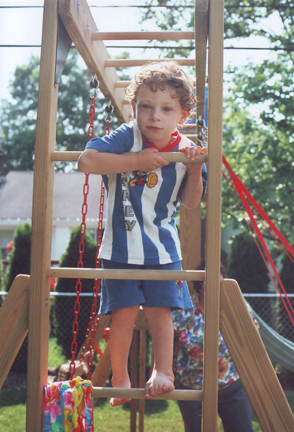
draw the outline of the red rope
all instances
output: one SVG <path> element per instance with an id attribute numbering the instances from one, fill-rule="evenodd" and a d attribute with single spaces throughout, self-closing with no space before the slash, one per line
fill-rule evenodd
<path id="1" fill-rule="evenodd" d="M 249 217 L 252 225 L 255 231 L 268 259 L 286 299 L 290 309 L 290 311 L 278 287 L 262 252 L 253 235 L 253 233 L 246 219 L 244 218 L 247 224 L 265 262 L 272 279 L 280 295 L 282 301 L 291 321 L 294 327 L 294 311 L 281 280 L 266 244 L 259 228 L 256 222 L 253 212 L 248 203 L 247 198 L 255 208 L 263 217 L 277 236 L 278 238 L 288 251 L 293 255 L 294 251 L 293 249 L 272 222 L 241 181 L 231 168 L 224 155 L 222 157 L 223 162 L 231 177 L 237 192 Z"/>

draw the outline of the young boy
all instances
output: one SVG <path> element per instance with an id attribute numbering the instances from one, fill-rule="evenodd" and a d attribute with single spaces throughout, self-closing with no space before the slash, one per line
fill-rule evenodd
<path id="1" fill-rule="evenodd" d="M 136 75 L 126 90 L 126 94 L 131 103 L 134 119 L 131 123 L 122 125 L 110 135 L 102 138 L 94 138 L 88 143 L 78 162 L 78 167 L 81 171 L 96 174 L 102 174 L 107 193 L 107 220 L 102 244 L 100 252 L 103 268 L 118 269 L 181 270 L 181 256 L 179 240 L 174 218 L 175 208 L 179 199 L 187 209 L 192 209 L 198 205 L 205 191 L 206 183 L 206 167 L 201 163 L 169 163 L 160 156 L 160 152 L 177 152 L 182 150 L 191 161 L 208 152 L 206 148 L 197 147 L 189 140 L 177 132 L 177 125 L 184 123 L 195 103 L 193 87 L 187 76 L 175 62 L 164 61 L 146 64 Z M 148 320 L 152 334 L 154 354 L 154 364 L 151 376 L 145 386 L 145 399 L 174 389 L 174 378 L 172 369 L 173 347 L 173 325 L 170 310 L 192 307 L 186 281 L 103 280 L 99 314 L 112 314 L 110 337 L 112 370 L 112 387 L 129 388 L 130 384 L 127 365 L 134 324 L 141 304 Z M 112 398 L 110 402 L 113 406 L 128 402 L 129 398 Z"/>

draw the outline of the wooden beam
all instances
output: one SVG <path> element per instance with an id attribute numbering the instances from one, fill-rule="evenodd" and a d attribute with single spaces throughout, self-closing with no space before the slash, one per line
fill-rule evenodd
<path id="1" fill-rule="evenodd" d="M 86 0 L 60 0 L 58 12 L 68 33 L 79 52 L 83 58 L 92 76 L 96 74 L 100 84 L 100 88 L 106 99 L 111 102 L 114 107 L 114 111 L 116 116 L 121 123 L 129 121 L 130 113 L 130 107 L 123 104 L 124 94 L 123 89 L 115 87 L 115 83 L 119 80 L 115 68 L 111 68 L 105 69 L 105 61 L 110 57 L 103 42 L 99 41 L 94 42 L 92 39 L 92 33 L 97 32 L 97 28 Z"/>
<path id="2" fill-rule="evenodd" d="M 261 426 L 263 432 L 285 432 L 294 431 L 294 417 L 285 395 L 274 370 L 259 333 L 253 321 L 238 284 L 235 280 L 227 279 L 221 282 L 220 309 L 220 329 L 252 406 Z"/>
<path id="3" fill-rule="evenodd" d="M 50 277 L 66 278 L 99 279 L 129 279 L 133 280 L 137 279 L 146 280 L 175 280 L 179 279 L 188 280 L 194 280 L 203 281 L 205 276 L 205 271 L 176 270 L 125 270 L 103 269 L 79 268 L 57 267 L 52 267 L 47 270 L 48 279 Z"/>
<path id="4" fill-rule="evenodd" d="M 138 32 L 134 31 L 135 32 L 92 32 L 92 40 L 125 40 L 185 40 L 194 40 L 194 32 L 190 31 L 142 31 Z"/>
<path id="5" fill-rule="evenodd" d="M 38 432 L 42 431 L 43 409 L 43 392 L 44 386 L 47 382 L 48 362 L 49 336 L 50 292 L 50 280 L 47 276 L 47 269 L 51 263 L 52 216 L 53 198 L 54 165 L 51 161 L 51 153 L 55 150 L 56 134 L 56 123 L 58 88 L 55 84 L 55 64 L 56 56 L 58 15 L 57 14 L 57 0 L 45 0 L 44 7 L 42 41 L 37 119 L 36 134 L 33 197 L 32 220 L 32 238 L 30 282 L 29 321 L 28 350 L 28 367 L 26 421 L 26 432 Z"/>
<path id="6" fill-rule="evenodd" d="M 195 66 L 195 59 L 177 58 L 169 59 L 165 58 L 163 59 L 159 58 L 157 59 L 106 59 L 104 62 L 104 66 L 105 68 L 118 67 L 129 67 L 142 66 L 149 62 L 168 61 L 176 61 L 179 65 L 186 66 Z"/>
<path id="7" fill-rule="evenodd" d="M 108 387 L 104 388 L 98 387 L 94 387 L 91 394 L 95 399 L 96 397 L 107 398 L 115 397 L 120 398 L 144 399 L 144 389 L 136 388 L 127 389 L 123 388 L 112 388 Z M 152 397 L 151 400 L 194 400 L 201 401 L 203 397 L 203 392 L 200 390 L 171 390 L 173 391 L 163 393 L 159 395 Z"/>
<path id="8" fill-rule="evenodd" d="M 192 161 L 191 160 L 186 158 L 185 154 L 182 152 L 168 153 L 170 152 L 161 152 L 159 156 L 169 162 L 185 162 L 189 161 L 194 163 L 198 163 L 207 162 L 208 158 L 208 155 L 206 154 L 200 156 L 199 159 Z M 51 153 L 51 161 L 77 161 L 82 152 L 83 151 L 55 151 Z M 125 153 L 125 155 L 131 154 L 133 153 Z"/>
<path id="9" fill-rule="evenodd" d="M 206 67 L 207 63 L 206 60 L 207 46 L 208 24 L 208 0 L 197 0 L 195 4 L 195 46 L 196 68 L 196 90 L 197 100 L 196 107 L 197 117 L 201 116 L 202 120 L 204 117 L 205 88 Z"/>
<path id="10" fill-rule="evenodd" d="M 217 432 L 218 379 L 219 325 L 219 307 L 220 295 L 219 291 L 220 281 L 221 239 L 221 199 L 222 177 L 222 138 L 223 122 L 222 118 L 223 104 L 223 44 L 224 22 L 224 7 L 223 0 L 209 0 L 209 51 L 208 60 L 209 94 L 208 129 L 208 153 L 209 151 L 207 188 L 206 239 L 205 249 L 206 261 L 205 317 L 204 340 L 204 368 L 203 389 L 204 393 L 202 421 L 203 425 L 203 432 Z"/>
<path id="11" fill-rule="evenodd" d="M 146 379 L 146 331 L 144 330 L 140 330 L 140 356 L 139 377 L 139 385 L 140 389 L 145 387 Z M 144 432 L 144 424 L 145 404 L 145 400 L 140 398 L 139 403 L 139 432 Z"/>
<path id="12" fill-rule="evenodd" d="M 29 296 L 29 287 L 30 277 L 27 275 L 18 275 L 14 280 L 11 286 L 4 302 L 0 309 L 0 344 L 1 348 L 0 353 L 0 362 L 1 366 L 0 373 L 0 390 L 6 378 L 21 346 L 28 332 L 28 318 Z"/>

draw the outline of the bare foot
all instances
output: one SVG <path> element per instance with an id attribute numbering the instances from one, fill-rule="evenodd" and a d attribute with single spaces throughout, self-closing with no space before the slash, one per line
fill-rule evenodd
<path id="1" fill-rule="evenodd" d="M 122 405 L 122 404 L 130 402 L 132 400 L 129 398 L 111 398 L 110 401 L 111 406 L 116 407 L 114 406 Z M 128 379 L 124 381 L 116 382 L 112 379 L 112 387 L 115 388 L 126 388 L 126 389 L 130 388 L 130 383 L 129 379 Z"/>
<path id="2" fill-rule="evenodd" d="M 149 399 L 164 392 L 172 391 L 175 388 L 173 383 L 174 379 L 173 375 L 166 375 L 160 372 L 154 371 L 153 372 L 151 376 L 151 377 L 147 382 L 145 386 L 145 390 L 144 395 L 145 399 Z"/>

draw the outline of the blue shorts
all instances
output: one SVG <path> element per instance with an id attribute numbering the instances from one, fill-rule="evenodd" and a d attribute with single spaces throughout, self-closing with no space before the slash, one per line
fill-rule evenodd
<path id="1" fill-rule="evenodd" d="M 186 281 L 162 280 L 125 280 L 103 279 L 101 286 L 101 294 L 99 314 L 105 315 L 110 314 L 112 310 L 124 308 L 136 305 L 141 305 L 144 307 L 169 307 L 173 310 L 178 309 L 191 309 L 192 305 L 189 292 Z M 150 270 L 182 270 L 181 261 L 162 265 L 137 265 L 120 263 L 102 259 L 102 267 L 106 269 L 116 269 L 120 270 L 124 269 L 131 270 L 129 269 L 141 270 L 145 269 Z"/>

